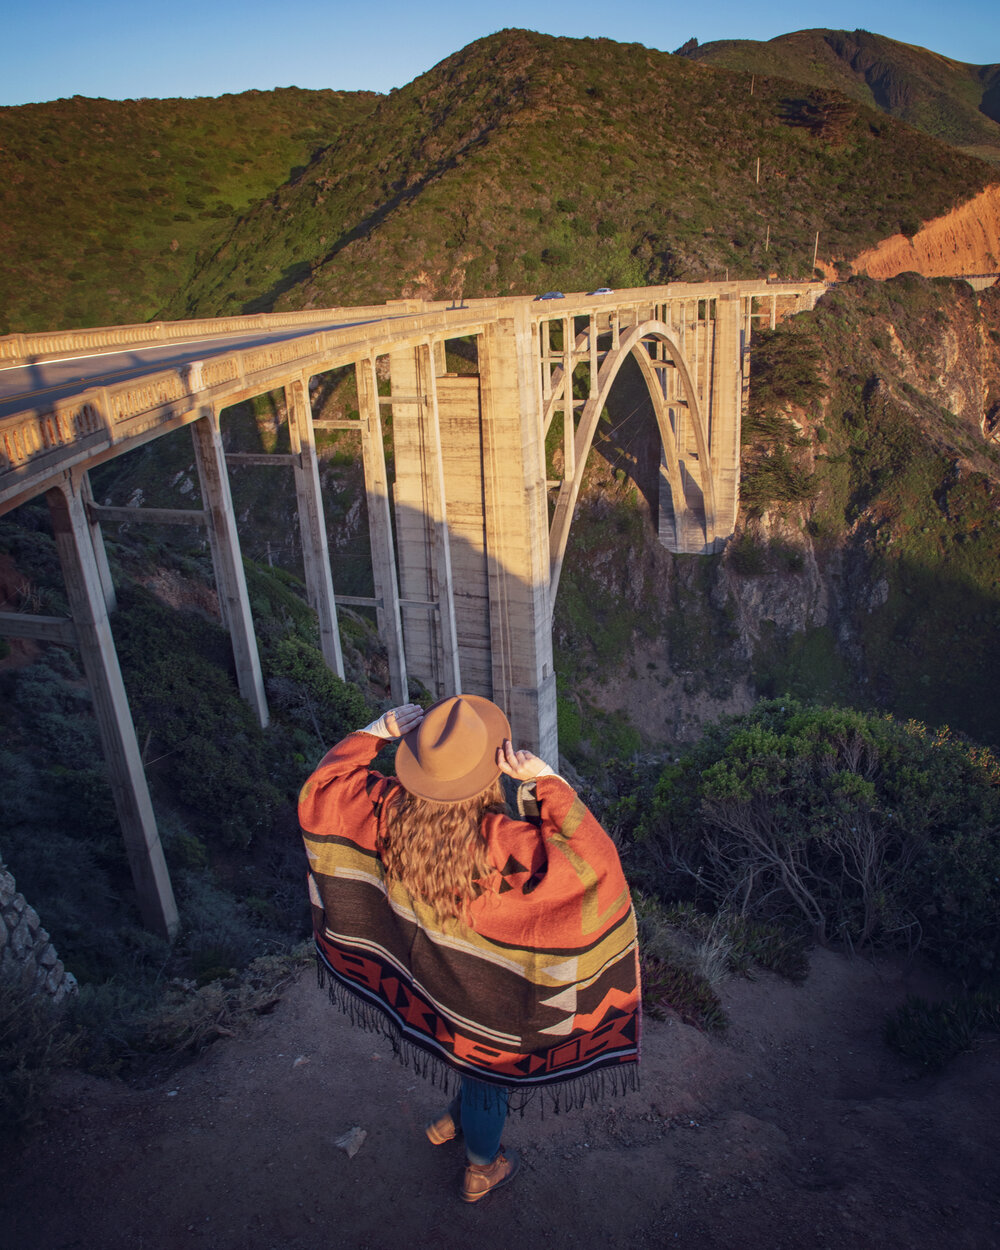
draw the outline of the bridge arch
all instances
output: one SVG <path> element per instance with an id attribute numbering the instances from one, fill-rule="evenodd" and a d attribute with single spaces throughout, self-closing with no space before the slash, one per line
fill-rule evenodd
<path id="1" fill-rule="evenodd" d="M 716 507 L 708 428 L 688 364 L 672 327 L 659 320 L 645 320 L 629 328 L 603 357 L 590 397 L 585 402 L 574 436 L 574 474 L 562 482 L 550 529 L 550 602 L 554 605 L 570 531 L 586 463 L 607 398 L 619 372 L 629 355 L 636 360 L 647 387 L 654 408 L 678 530 L 687 520 L 685 477 L 694 477 L 693 468 L 697 465 L 697 484 L 703 497 L 705 542 L 714 536 Z M 671 421 L 671 408 L 677 413 L 686 408 L 687 422 L 694 441 L 697 459 L 685 456 L 680 419 Z M 660 369 L 675 368 L 683 398 L 667 400 Z M 646 345 L 651 342 L 662 346 L 663 357 L 652 358 Z M 551 423 L 555 406 L 551 399 L 544 414 L 546 427 Z M 558 371 L 553 377 L 553 397 L 559 393 L 561 379 Z M 579 353 L 587 341 L 587 333 L 577 336 L 576 349 Z"/>

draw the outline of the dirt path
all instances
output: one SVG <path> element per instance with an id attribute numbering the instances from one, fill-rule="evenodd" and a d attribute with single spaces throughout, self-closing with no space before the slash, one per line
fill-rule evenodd
<path id="1" fill-rule="evenodd" d="M 398 1250 L 411 1245 L 435 1250 L 687 1246 L 704 1249 L 979 1250 L 1000 1246 L 1000 1042 L 987 1043 L 941 1076 L 916 1078 L 881 1045 L 884 1009 L 913 988 L 913 975 L 892 964 L 882 970 L 820 951 L 804 987 L 769 978 L 730 982 L 724 995 L 732 1024 L 720 1041 L 673 1020 L 646 1023 L 641 1093 L 599 1110 L 511 1120 L 505 1139 L 523 1153 L 524 1175 L 477 1207 L 463 1206 L 455 1192 L 462 1156 L 459 1144 L 430 1147 L 421 1126 L 442 1102 L 434 1088 L 394 1063 L 386 1042 L 352 1029 L 306 975 L 248 1037 L 218 1042 L 203 1058 L 154 1089 L 134 1090 L 117 1083 L 75 1077 L 60 1085 L 45 1125 L 1 1159 L 0 1239 L 9 1250 L 171 1250 L 201 1246 L 221 1250 Z M 368 1135 L 353 1159 L 333 1143 L 355 1125 Z"/>

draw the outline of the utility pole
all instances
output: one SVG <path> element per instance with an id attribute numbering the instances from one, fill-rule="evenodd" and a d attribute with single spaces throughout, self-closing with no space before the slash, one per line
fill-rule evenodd
<path id="1" fill-rule="evenodd" d="M 759 185 L 760 179 L 760 157 L 758 156 L 756 164 L 756 184 Z"/>
<path id="2" fill-rule="evenodd" d="M 818 257 L 818 251 L 819 231 L 817 231 L 815 240 L 813 260 L 812 265 L 813 271 L 815 271 Z"/>

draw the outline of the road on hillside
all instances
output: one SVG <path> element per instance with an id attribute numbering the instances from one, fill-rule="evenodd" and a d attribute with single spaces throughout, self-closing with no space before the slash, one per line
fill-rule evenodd
<path id="1" fill-rule="evenodd" d="M 88 388 L 122 382 L 157 371 L 215 357 L 236 349 L 243 350 L 282 342 L 324 331 L 340 330 L 371 323 L 371 319 L 301 327 L 287 327 L 270 332 L 256 330 L 176 341 L 166 344 L 102 350 L 73 357 L 0 368 L 0 418 L 64 398 Z"/>

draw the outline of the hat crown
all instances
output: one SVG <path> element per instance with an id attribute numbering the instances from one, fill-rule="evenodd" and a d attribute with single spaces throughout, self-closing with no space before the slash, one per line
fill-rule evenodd
<path id="1" fill-rule="evenodd" d="M 478 695 L 465 694 L 445 697 L 427 710 L 420 724 L 402 737 L 396 757 L 396 776 L 404 788 L 418 797 L 437 802 L 449 803 L 471 798 L 492 784 L 500 774 L 498 751 L 510 736 L 510 726 L 504 712 L 490 700 Z"/>
<path id="2" fill-rule="evenodd" d="M 413 751 L 420 768 L 435 781 L 451 781 L 468 773 L 472 763 L 480 759 L 487 747 L 487 731 L 482 719 L 471 705 L 462 698 L 455 698 L 430 709 L 417 730 Z"/>

